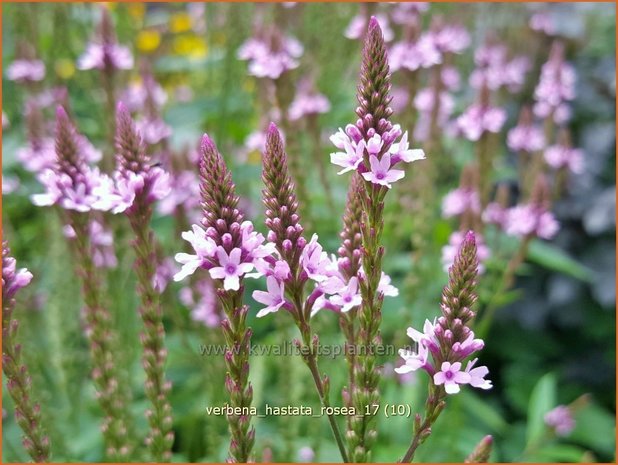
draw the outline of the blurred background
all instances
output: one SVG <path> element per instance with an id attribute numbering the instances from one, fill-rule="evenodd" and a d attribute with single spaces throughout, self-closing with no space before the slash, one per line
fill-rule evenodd
<path id="1" fill-rule="evenodd" d="M 521 123 L 521 108 L 534 104 L 542 67 L 559 43 L 563 58 L 577 75 L 568 117 L 554 123 L 553 138 L 583 153 L 580 168 L 560 171 L 562 187 L 551 208 L 561 227 L 550 242 L 534 237 L 506 286 L 504 274 L 518 250 L 519 239 L 491 226 L 482 226 L 489 252 L 479 283 L 479 330 L 486 342 L 480 362 L 488 366 L 494 386 L 489 392 L 469 389 L 448 398 L 448 406 L 415 459 L 426 462 L 461 462 L 486 433 L 495 436 L 491 461 L 615 461 L 615 5 L 607 3 L 461 4 L 306 4 L 289 2 L 277 4 L 174 3 L 96 4 L 8 4 L 3 7 L 2 155 L 3 231 L 19 264 L 34 273 L 33 283 L 20 294 L 18 308 L 24 360 L 31 370 L 56 461 L 101 461 L 103 450 L 99 409 L 89 377 L 88 352 L 80 318 L 79 286 L 73 276 L 69 250 L 57 212 L 32 205 L 30 195 L 43 191 L 37 178 L 53 159 L 54 106 L 66 105 L 78 127 L 100 153 L 102 169 L 108 169 L 113 152 L 110 139 L 115 101 L 121 100 L 132 110 L 153 157 L 174 175 L 173 193 L 159 204 L 153 225 L 160 243 L 159 279 L 162 283 L 175 430 L 174 461 L 225 461 L 228 442 L 226 418 L 206 415 L 206 407 L 225 403 L 223 357 L 200 355 L 200 344 L 223 343 L 210 280 L 173 283 L 174 253 L 186 250 L 180 234 L 199 218 L 196 148 L 204 131 L 214 139 L 230 167 L 247 217 L 264 233 L 260 153 L 268 121 L 276 120 L 284 131 L 306 231 L 318 233 L 327 251 L 337 251 L 348 180 L 328 160 L 334 149 L 327 137 L 353 121 L 362 37 L 370 13 L 378 16 L 393 58 L 393 121 L 410 130 L 411 147 L 424 147 L 433 172 L 415 162 L 387 197 L 384 265 L 400 295 L 384 300 L 382 333 L 385 344 L 409 345 L 404 329 L 439 315 L 440 292 L 447 279 L 449 237 L 465 224 L 443 212 L 443 197 L 458 186 L 461 172 L 474 158 L 480 144 L 461 131 L 461 117 L 488 87 L 473 83 L 476 69 L 514 77 L 512 85 L 490 87 L 492 103 L 503 110 L 506 122 L 491 136 L 493 164 L 487 181 L 492 197 L 499 186 L 508 186 L 510 206 L 520 202 L 520 154 L 507 139 L 508 131 Z M 101 216 L 96 239 L 98 262 L 107 278 L 107 296 L 121 340 L 120 354 L 132 387 L 138 430 L 146 431 L 141 353 L 129 231 Z M 339 461 L 338 453 L 325 419 L 274 415 L 256 420 L 255 461 Z M 250 361 L 255 404 L 320 406 L 307 370 L 299 357 L 254 356 Z M 383 356 L 382 402 L 407 404 L 421 412 L 428 380 L 424 373 L 402 377 L 392 370 L 401 360 Z M 246 283 L 254 344 L 277 344 L 297 336 L 290 317 L 279 313 L 258 320 L 251 291 L 265 287 L 261 280 Z M 413 419 L 379 417 L 374 461 L 396 461 L 408 447 Z M 433 62 L 428 52 L 418 64 L 402 58 L 409 43 L 422 50 L 425 38 L 446 25 L 456 25 L 444 63 Z M 9 395 L 3 395 L 3 461 L 27 461 Z M 438 119 L 439 133 L 423 127 L 432 108 L 418 96 L 436 83 L 436 69 L 443 73 L 447 65 L 454 72 L 441 78 L 449 93 Z M 322 370 L 331 377 L 331 403 L 339 405 L 346 374 L 344 357 L 320 360 Z M 337 315 L 324 309 L 312 320 L 324 344 L 343 343 Z M 569 419 L 562 429 L 546 414 L 561 405 L 567 406 Z M 483 53 L 500 43 L 504 62 L 495 69 Z M 106 41 L 116 46 L 113 59 L 103 60 L 95 47 Z M 114 27 L 102 27 L 107 13 Z"/>

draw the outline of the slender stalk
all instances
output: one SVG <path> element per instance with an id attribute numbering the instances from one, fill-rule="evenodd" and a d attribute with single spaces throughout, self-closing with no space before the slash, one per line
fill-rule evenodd
<path id="1" fill-rule="evenodd" d="M 6 381 L 7 389 L 15 405 L 15 417 L 24 434 L 23 445 L 30 456 L 35 462 L 50 462 L 50 441 L 41 424 L 41 414 L 40 405 L 33 400 L 30 374 L 28 368 L 21 363 L 21 347 L 17 340 L 17 334 L 19 323 L 17 319 L 13 319 L 13 312 L 15 305 L 14 295 L 22 287 L 28 284 L 33 275 L 25 270 L 20 270 L 15 274 L 15 260 L 10 256 L 10 251 L 7 243 L 3 241 L 2 254 L 2 367 Z"/>
<path id="2" fill-rule="evenodd" d="M 86 333 L 90 346 L 90 353 L 93 366 L 92 377 L 98 394 L 98 399 L 105 416 L 101 427 L 106 443 L 106 456 L 112 461 L 124 461 L 130 457 L 133 447 L 129 430 L 129 425 L 126 392 L 118 382 L 117 367 L 113 350 L 114 346 L 111 315 L 104 305 L 101 289 L 92 255 L 90 242 L 88 217 L 70 210 L 68 214 L 69 223 L 75 232 L 75 238 L 72 242 L 72 246 L 76 271 L 82 282 L 82 292 L 85 304 Z"/>

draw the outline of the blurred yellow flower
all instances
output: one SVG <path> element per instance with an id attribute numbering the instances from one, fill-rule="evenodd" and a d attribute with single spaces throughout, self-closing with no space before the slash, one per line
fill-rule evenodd
<path id="1" fill-rule="evenodd" d="M 137 3 L 131 3 L 127 5 L 128 12 L 131 17 L 137 20 L 139 20 L 143 18 L 145 14 L 146 9 L 145 4 L 140 2 L 135 2 Z"/>
<path id="2" fill-rule="evenodd" d="M 243 82 L 242 86 L 243 90 L 249 93 L 252 93 L 255 89 L 255 80 L 253 79 L 245 79 Z"/>
<path id="3" fill-rule="evenodd" d="M 183 35 L 175 38 L 173 44 L 173 49 L 176 54 L 181 55 L 185 55 L 194 58 L 202 58 L 206 56 L 208 51 L 207 45 L 204 39 L 195 35 Z"/>
<path id="4" fill-rule="evenodd" d="M 171 15 L 170 20 L 170 31 L 173 33 L 180 33 L 185 32 L 191 29 L 192 24 L 192 20 L 189 14 L 185 12 L 179 12 Z"/>
<path id="5" fill-rule="evenodd" d="M 262 163 L 262 155 L 260 151 L 258 150 L 251 150 L 247 155 L 247 163 L 251 165 L 257 165 Z"/>
<path id="6" fill-rule="evenodd" d="M 114 11 L 117 7 L 117 3 L 115 2 L 97 2 L 100 6 L 104 7 L 111 11 Z"/>
<path id="7" fill-rule="evenodd" d="M 72 60 L 64 58 L 56 60 L 54 65 L 55 73 L 62 79 L 68 79 L 72 77 L 75 73 L 75 66 Z"/>
<path id="8" fill-rule="evenodd" d="M 161 37 L 158 31 L 151 29 L 146 29 L 139 32 L 136 39 L 136 44 L 139 51 L 147 53 L 152 52 L 158 48 L 161 42 Z"/>

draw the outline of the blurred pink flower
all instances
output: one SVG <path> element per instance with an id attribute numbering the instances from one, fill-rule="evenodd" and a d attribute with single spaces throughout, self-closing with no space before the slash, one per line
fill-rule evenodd
<path id="1" fill-rule="evenodd" d="M 574 67 L 570 64 L 564 61 L 564 50 L 562 44 L 556 42 L 552 47 L 549 60 L 542 66 L 540 80 L 535 90 L 534 95 L 536 102 L 534 106 L 534 113 L 537 117 L 542 118 L 552 117 L 557 124 L 564 124 L 570 117 L 570 108 L 567 103 L 575 98 L 575 91 L 576 73 Z"/>
<path id="2" fill-rule="evenodd" d="M 485 107 L 478 104 L 473 104 L 461 115 L 457 119 L 457 125 L 458 129 L 467 140 L 475 141 L 479 140 L 482 134 L 486 131 L 496 133 L 500 131 L 506 120 L 507 116 L 505 110 L 501 108 L 488 106 Z"/>
<path id="3" fill-rule="evenodd" d="M 547 425 L 555 431 L 556 435 L 561 436 L 567 436 L 572 432 L 576 425 L 576 424 L 571 411 L 568 406 L 560 405 L 545 414 L 544 420 Z"/>
<path id="4" fill-rule="evenodd" d="M 141 119 L 136 122 L 136 127 L 142 136 L 144 141 L 148 144 L 154 145 L 171 136 L 173 130 L 160 118 L 151 118 L 147 117 Z"/>
<path id="5" fill-rule="evenodd" d="M 553 20 L 551 16 L 548 11 L 538 11 L 532 15 L 529 21 L 529 25 L 531 29 L 536 31 L 541 32 L 549 36 L 555 35 L 556 31 L 555 25 Z"/>
<path id="6" fill-rule="evenodd" d="M 479 214 L 481 207 L 478 191 L 468 188 L 460 187 L 449 192 L 444 198 L 442 204 L 442 216 L 446 218 L 462 215 L 464 213 L 468 211 Z"/>
<path id="7" fill-rule="evenodd" d="M 520 124 L 509 131 L 507 137 L 507 145 L 509 149 L 515 152 L 524 151 L 530 153 L 542 150 L 546 144 L 543 130 L 539 127 L 534 125 L 524 125 Z"/>
<path id="8" fill-rule="evenodd" d="M 208 278 L 202 278 L 194 285 L 195 291 L 189 287 L 183 287 L 179 292 L 179 298 L 183 305 L 188 306 L 191 310 L 191 317 L 194 321 L 203 323 L 206 326 L 212 328 L 219 326 L 221 319 L 220 313 L 217 304 L 217 300 L 216 291 L 214 287 L 214 283 Z M 197 294 L 197 300 L 195 297 Z"/>
<path id="9" fill-rule="evenodd" d="M 298 40 L 289 36 L 279 40 L 277 46 L 273 46 L 262 39 L 251 38 L 241 45 L 237 53 L 239 59 L 249 61 L 249 74 L 257 77 L 264 78 L 277 79 L 286 71 L 297 68 L 299 64 L 297 60 L 303 53 L 303 47 Z"/>
<path id="10" fill-rule="evenodd" d="M 367 31 L 368 20 L 365 16 L 360 14 L 354 17 L 353 17 L 346 29 L 344 36 L 349 39 L 356 40 L 364 36 L 366 29 Z M 388 19 L 386 15 L 378 13 L 375 17 L 379 24 L 386 42 L 392 41 L 394 37 L 394 33 L 390 27 Z"/>
<path id="11" fill-rule="evenodd" d="M 102 70 L 108 68 L 113 69 L 124 70 L 133 68 L 134 62 L 133 57 L 129 48 L 115 43 L 101 44 L 92 42 L 87 45 L 86 51 L 79 57 L 77 64 L 78 69 L 83 70 L 98 69 Z"/>
<path id="12" fill-rule="evenodd" d="M 454 231 L 449 238 L 449 243 L 442 248 L 442 253 L 441 260 L 444 271 L 448 272 L 449 268 L 453 265 L 456 256 L 465 238 L 465 234 L 460 231 Z M 477 256 L 479 263 L 478 270 L 479 274 L 484 273 L 485 269 L 483 263 L 491 256 L 491 252 L 488 246 L 484 242 L 482 234 L 476 233 Z"/>
<path id="13" fill-rule="evenodd" d="M 583 172 L 584 164 L 584 154 L 583 150 L 563 145 L 552 145 L 545 150 L 544 157 L 547 164 L 554 169 L 568 168 L 572 172 L 576 174 Z"/>
<path id="14" fill-rule="evenodd" d="M 35 59 L 31 60 L 23 59 L 17 59 L 10 64 L 6 73 L 7 79 L 19 82 L 30 82 L 43 80 L 45 76 L 45 64 L 40 60 Z"/>
<path id="15" fill-rule="evenodd" d="M 523 237 L 531 235 L 546 239 L 550 239 L 554 237 L 559 229 L 559 224 L 555 219 L 553 214 L 540 206 L 531 204 L 525 204 L 516 206 L 508 210 L 505 225 L 505 232 L 510 235 L 518 237 Z"/>
<path id="16" fill-rule="evenodd" d="M 293 121 L 298 120 L 307 115 L 312 115 L 326 113 L 330 110 L 331 106 L 329 100 L 323 94 L 312 92 L 302 92 L 297 94 L 288 111 L 289 119 Z"/>

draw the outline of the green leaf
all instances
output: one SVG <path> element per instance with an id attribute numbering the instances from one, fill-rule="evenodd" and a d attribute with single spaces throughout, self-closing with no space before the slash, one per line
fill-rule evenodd
<path id="1" fill-rule="evenodd" d="M 553 245 L 539 240 L 534 240 L 530 244 L 527 257 L 531 261 L 547 268 L 573 277 L 586 282 L 590 282 L 592 278 L 592 271 L 566 254 L 564 251 Z"/>
<path id="2" fill-rule="evenodd" d="M 552 444 L 544 447 L 528 458 L 534 461 L 553 462 L 580 463 L 584 461 L 586 450 L 576 446 L 565 444 Z"/>
<path id="3" fill-rule="evenodd" d="M 544 415 L 556 405 L 556 380 L 553 373 L 547 373 L 540 379 L 534 388 L 531 395 L 528 407 L 528 422 L 526 434 L 526 442 L 528 448 L 542 436 L 545 430 Z"/>
<path id="4" fill-rule="evenodd" d="M 615 448 L 615 418 L 611 413 L 594 403 L 593 403 L 579 410 L 575 415 L 576 427 L 569 437 L 570 440 L 577 442 L 596 451 L 604 453 L 609 458 L 614 456 Z"/>
<path id="5" fill-rule="evenodd" d="M 508 423 L 503 418 L 501 414 L 492 406 L 467 390 L 464 390 L 460 395 L 463 401 L 465 408 L 469 415 L 477 418 L 481 421 L 492 431 L 489 432 L 501 434 L 508 428 Z"/>

